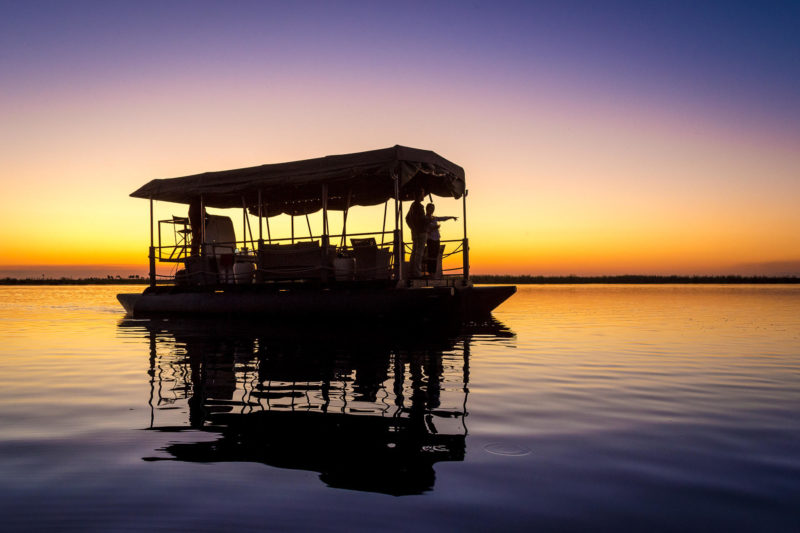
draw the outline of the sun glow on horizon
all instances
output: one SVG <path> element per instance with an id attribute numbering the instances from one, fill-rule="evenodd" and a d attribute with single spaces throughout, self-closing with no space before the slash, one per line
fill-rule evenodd
<path id="1" fill-rule="evenodd" d="M 211 4 L 191 12 L 168 5 L 157 13 L 120 6 L 95 11 L 76 7 L 65 24 L 65 7 L 12 6 L 0 26 L 0 43 L 8 50 L 0 112 L 7 127 L 0 130 L 0 224 L 4 229 L 0 268 L 16 265 L 147 265 L 148 203 L 127 196 L 151 179 L 375 149 L 399 144 L 432 150 L 465 168 L 468 188 L 467 218 L 473 273 L 552 274 L 684 273 L 800 273 L 800 246 L 795 232 L 800 225 L 800 110 L 794 89 L 798 82 L 796 18 L 743 7 L 721 11 L 711 6 L 694 7 L 675 20 L 673 11 L 651 6 L 654 17 L 642 17 L 639 4 L 615 6 L 608 14 L 545 4 L 501 4 L 490 6 L 342 6 L 242 5 L 237 9 Z M 352 210 L 347 233 L 379 229 L 383 212 L 380 208 L 362 213 Z M 436 199 L 438 213 L 460 215 L 460 202 Z M 186 206 L 157 205 L 157 218 L 185 214 Z M 461 238 L 463 220 L 443 225 L 443 238 Z M 717 21 L 716 46 L 707 47 L 706 19 Z M 759 47 L 744 46 L 740 31 L 748 27 Z M 241 237 L 240 215 L 233 213 L 234 227 Z M 285 234 L 286 220 L 270 221 Z M 391 19 L 394 25 L 369 23 Z"/>

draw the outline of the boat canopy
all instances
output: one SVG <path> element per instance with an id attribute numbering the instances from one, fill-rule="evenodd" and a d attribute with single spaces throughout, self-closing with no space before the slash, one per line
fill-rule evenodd
<path id="1" fill-rule="evenodd" d="M 367 206 L 380 204 L 395 197 L 394 177 L 397 177 L 401 200 L 410 199 L 417 188 L 423 187 L 427 193 L 442 197 L 460 198 L 465 192 L 465 176 L 463 168 L 430 151 L 396 145 L 390 148 L 283 163 L 272 164 L 165 179 L 154 179 L 130 195 L 134 197 L 187 204 L 202 195 L 204 206 L 219 208 L 247 207 L 254 215 L 259 213 L 259 193 L 261 201 L 261 213 L 269 217 L 281 214 L 299 215 L 314 213 L 323 207 L 323 185 L 327 185 L 327 208 L 333 210 L 345 210 L 352 206 Z"/>

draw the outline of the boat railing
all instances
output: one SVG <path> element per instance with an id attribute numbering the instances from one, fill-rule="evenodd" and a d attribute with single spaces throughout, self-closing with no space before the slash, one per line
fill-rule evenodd
<path id="1" fill-rule="evenodd" d="M 323 235 L 312 235 L 259 239 L 252 238 L 225 242 L 207 242 L 199 251 L 199 256 L 192 256 L 191 233 L 187 218 L 174 217 L 158 222 L 158 246 L 153 247 L 157 262 L 174 265 L 170 274 L 157 275 L 156 283 L 162 285 L 182 284 L 248 283 L 287 280 L 321 280 L 325 281 L 398 279 L 396 260 L 394 231 L 378 231 Z M 464 278 L 463 256 L 467 239 L 440 240 L 441 247 L 436 277 L 447 278 Z M 410 273 L 409 264 L 412 246 L 408 242 L 403 245 L 403 278 L 408 278 Z"/>
<path id="2" fill-rule="evenodd" d="M 438 264 L 437 269 L 439 275 L 443 278 L 464 278 L 464 265 L 463 256 L 467 241 L 466 239 L 449 239 L 440 241 L 439 255 L 437 259 Z M 410 258 L 413 247 L 412 243 L 404 243 L 405 252 Z M 428 259 L 427 251 L 424 259 Z"/>

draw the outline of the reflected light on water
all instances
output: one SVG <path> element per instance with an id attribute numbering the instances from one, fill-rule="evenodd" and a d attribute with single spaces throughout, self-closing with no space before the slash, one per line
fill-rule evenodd
<path id="1" fill-rule="evenodd" d="M 796 529 L 800 489 L 800 287 L 796 286 L 524 286 L 494 314 L 497 321 L 455 332 L 385 331 L 357 327 L 347 331 L 214 321 L 126 319 L 114 298 L 116 287 L 0 287 L 0 509 L 8 529 L 82 530 L 89 521 L 104 530 L 128 529 L 207 530 L 264 527 L 265 516 L 274 529 L 502 529 L 709 529 L 791 531 Z"/>
<path id="2" fill-rule="evenodd" d="M 716 423 L 754 412 L 761 423 L 768 423 L 771 405 L 799 397 L 796 393 L 800 329 L 797 311 L 800 300 L 800 288 L 793 286 L 521 286 L 518 297 L 512 298 L 495 314 L 501 320 L 514 326 L 524 350 L 493 349 L 490 368 L 480 368 L 487 394 L 527 397 L 536 408 L 526 414 L 535 416 L 531 424 L 537 433 L 592 430 L 604 430 L 633 423 L 686 422 Z"/>

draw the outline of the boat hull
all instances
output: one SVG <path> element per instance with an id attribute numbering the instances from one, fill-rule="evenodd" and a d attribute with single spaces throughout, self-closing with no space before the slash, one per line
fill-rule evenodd
<path id="1" fill-rule="evenodd" d="M 245 290 L 239 287 L 213 290 L 186 290 L 173 287 L 150 289 L 141 294 L 118 294 L 118 299 L 128 313 L 134 317 L 153 316 L 222 315 L 264 315 L 284 318 L 301 317 L 320 317 L 328 320 L 357 317 L 376 319 L 396 318 L 406 320 L 422 320 L 445 319 L 471 320 L 485 316 L 516 291 L 514 286 L 499 286 L 479 287 L 468 286 L 464 287 L 412 287 L 402 288 L 388 287 L 378 288 L 374 287 L 318 288 L 313 287 L 261 288 L 250 287 Z"/>

